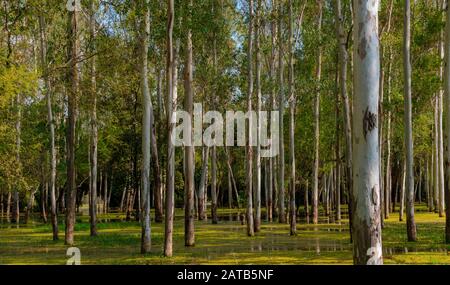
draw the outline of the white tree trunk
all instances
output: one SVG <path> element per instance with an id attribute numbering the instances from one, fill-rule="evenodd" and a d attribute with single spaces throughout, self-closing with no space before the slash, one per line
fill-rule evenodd
<path id="1" fill-rule="evenodd" d="M 356 24 L 354 28 L 354 101 L 353 124 L 354 130 L 353 159 L 353 231 L 353 255 L 355 264 L 383 264 L 382 253 L 380 210 L 379 152 L 377 119 L 378 115 L 378 108 L 380 65 L 378 30 L 378 9 L 379 1 L 360 0 L 355 2 L 354 20 Z"/>

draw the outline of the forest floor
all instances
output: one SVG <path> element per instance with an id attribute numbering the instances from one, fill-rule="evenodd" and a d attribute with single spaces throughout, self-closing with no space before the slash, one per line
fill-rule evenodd
<path id="1" fill-rule="evenodd" d="M 212 226 L 211 221 L 196 221 L 195 226 L 196 246 L 189 248 L 184 247 L 184 226 L 183 211 L 177 208 L 174 226 L 174 256 L 170 258 L 162 257 L 164 224 L 152 223 L 152 251 L 148 254 L 140 254 L 140 224 L 134 221 L 124 222 L 122 214 L 112 213 L 100 216 L 98 227 L 100 234 L 96 237 L 89 237 L 89 225 L 87 216 L 78 216 L 75 231 L 75 246 L 79 248 L 81 253 L 81 264 L 224 264 L 228 265 L 241 264 L 352 264 L 352 248 L 349 240 L 348 221 L 344 220 L 339 224 L 322 219 L 319 225 L 306 224 L 303 220 L 297 223 L 297 236 L 289 236 L 289 225 L 285 224 L 263 222 L 260 233 L 253 237 L 247 237 L 245 225 L 236 220 L 236 210 L 219 209 L 220 223 Z M 437 213 L 428 213 L 423 204 L 416 206 L 416 219 L 418 234 L 418 241 L 413 243 L 406 240 L 406 221 L 398 222 L 398 213 L 393 213 L 385 223 L 385 227 L 382 232 L 384 264 L 450 264 L 449 246 L 444 243 L 445 218 L 439 218 Z M 64 245 L 64 225 L 60 224 L 60 240 L 52 242 L 51 225 L 32 220 L 28 224 L 12 225 L 4 222 L 0 224 L 0 264 L 65 264 L 67 260 L 66 251 L 68 247 Z"/>

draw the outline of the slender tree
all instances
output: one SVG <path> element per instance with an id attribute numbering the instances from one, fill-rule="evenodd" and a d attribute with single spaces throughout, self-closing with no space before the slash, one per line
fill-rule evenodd
<path id="1" fill-rule="evenodd" d="M 319 214 L 318 210 L 319 204 L 319 182 L 318 178 L 319 172 L 319 152 L 320 130 L 320 87 L 322 64 L 322 49 L 319 43 L 317 58 L 317 62 L 316 77 L 318 85 L 314 102 L 314 156 L 313 179 L 313 194 L 312 198 L 313 223 L 316 224 L 318 223 L 318 218 Z M 318 0 L 319 12 L 317 19 L 317 30 L 319 34 L 319 40 L 322 26 L 323 2 L 322 0 Z"/>
<path id="2" fill-rule="evenodd" d="M 283 51 L 282 24 L 283 2 L 280 0 L 278 8 L 278 65 L 278 84 L 279 92 L 278 90 L 279 124 L 279 155 L 278 172 L 278 200 L 279 204 L 278 209 L 278 217 L 279 223 L 286 223 L 285 208 L 285 191 L 284 180 L 285 176 L 284 137 L 284 110 L 285 106 L 284 91 L 284 81 L 283 74 L 284 70 L 283 65 Z"/>
<path id="3" fill-rule="evenodd" d="M 195 244 L 194 227 L 195 210 L 194 207 L 194 148 L 193 144 L 191 124 L 188 124 L 188 132 L 187 136 L 188 144 L 185 148 L 185 168 L 186 172 L 185 183 L 185 193 L 184 197 L 185 207 L 185 246 L 192 246 Z M 193 53 L 192 40 L 191 17 L 193 1 L 190 0 L 188 7 L 188 28 L 186 40 L 186 49 L 184 82 L 185 94 L 185 109 L 192 118 L 193 116 L 193 91 L 192 87 L 193 77 Z"/>
<path id="4" fill-rule="evenodd" d="M 56 180 L 56 158 L 55 135 L 55 126 L 53 117 L 53 113 L 50 82 L 47 75 L 44 75 L 44 81 L 46 93 L 47 112 L 48 112 L 47 116 L 50 133 L 50 159 L 51 163 L 50 176 L 50 192 L 51 214 L 52 230 L 53 236 L 53 240 L 58 240 L 58 226 L 56 210 L 56 200 L 55 196 Z M 42 69 L 44 74 L 47 74 L 47 39 L 45 29 L 45 20 L 42 14 L 39 17 L 40 54 Z"/>
<path id="5" fill-rule="evenodd" d="M 261 59 L 260 34 L 261 26 L 261 11 L 262 9 L 261 4 L 261 0 L 258 0 L 256 10 L 255 32 L 256 66 L 256 79 L 255 81 L 257 97 L 257 115 L 258 119 L 257 124 L 257 135 L 256 142 L 257 140 L 256 153 L 256 174 L 255 197 L 255 208 L 254 231 L 258 233 L 261 229 L 261 144 L 260 140 L 261 136 L 261 120 L 260 118 L 262 101 L 261 78 L 261 66 L 262 68 Z"/>
<path id="6" fill-rule="evenodd" d="M 141 17 L 139 33 L 140 67 L 140 82 L 144 108 L 142 122 L 142 151 L 143 159 L 141 179 L 142 179 L 141 192 L 141 204 L 138 206 L 142 207 L 141 214 L 141 224 L 142 228 L 141 237 L 141 253 L 148 253 L 151 249 L 151 231 L 150 208 L 150 176 L 151 154 L 151 144 L 153 109 L 148 82 L 148 40 L 150 33 L 150 21 L 149 0 L 140 0 L 138 7 L 138 13 L 135 14 L 142 16 Z"/>
<path id="7" fill-rule="evenodd" d="M 414 217 L 414 177 L 413 154 L 412 123 L 412 114 L 411 91 L 411 59 L 410 61 L 411 16 L 410 0 L 405 0 L 404 13 L 404 74 L 405 78 L 404 83 L 404 95 L 405 115 L 404 119 L 405 133 L 406 157 L 406 183 L 407 201 L 406 205 L 407 219 L 407 231 L 408 241 L 416 241 L 416 227 Z"/>
<path id="8" fill-rule="evenodd" d="M 294 72 L 293 49 L 293 39 L 294 35 L 293 28 L 293 5 L 292 0 L 289 0 L 289 12 L 288 10 L 289 18 L 288 30 L 289 36 L 288 42 L 289 50 L 288 52 L 289 56 L 289 80 L 288 89 L 290 105 L 290 120 L 289 129 L 290 145 L 289 149 L 290 177 L 289 187 L 290 191 L 290 204 L 289 209 L 290 235 L 295 235 L 297 230 L 296 227 L 296 214 L 295 191 L 295 185 L 296 181 L 295 172 L 295 118 L 296 98 L 294 92 Z"/>
<path id="9" fill-rule="evenodd" d="M 167 143 L 167 159 L 166 182 L 166 198 L 165 221 L 164 255 L 167 257 L 171 257 L 173 253 L 173 226 L 174 204 L 175 170 L 175 149 L 172 140 L 172 134 L 174 130 L 173 122 L 174 110 L 176 108 L 174 95 L 176 91 L 174 90 L 177 83 L 175 79 L 175 72 L 176 72 L 173 42 L 174 14 L 174 0 L 167 0 L 167 19 L 168 23 L 167 30 L 167 92 L 167 124 L 168 128 Z"/>
<path id="10" fill-rule="evenodd" d="M 252 174 L 253 168 L 252 164 L 253 160 L 253 148 L 251 143 L 252 141 L 252 133 L 253 123 L 250 115 L 248 122 L 248 136 L 246 148 L 247 162 L 246 194 L 247 202 L 247 236 L 254 236 L 253 206 L 252 190 L 252 185 L 253 179 Z M 252 110 L 253 82 L 253 62 L 252 64 L 253 51 L 253 0 L 248 0 L 249 8 L 249 13 L 248 36 L 248 49 L 247 53 L 248 61 L 248 84 L 247 105 L 248 113 L 251 114 Z"/>
<path id="11" fill-rule="evenodd" d="M 96 209 L 97 205 L 97 172 L 98 164 L 97 166 L 98 140 L 97 113 L 97 102 L 96 79 L 96 56 L 93 55 L 90 63 L 90 82 L 91 108 L 90 121 L 91 119 L 90 157 L 90 178 L 91 180 L 89 202 L 90 224 L 90 236 L 97 236 L 97 213 Z M 95 0 L 90 0 L 90 21 L 89 25 L 92 46 L 91 51 L 95 55 L 96 20 L 95 19 L 96 5 Z"/>
<path id="12" fill-rule="evenodd" d="M 68 14 L 68 43 L 69 67 L 67 76 L 68 86 L 68 114 L 67 139 L 67 195 L 66 212 L 65 235 L 65 244 L 70 245 L 74 245 L 74 236 L 75 210 L 77 195 L 75 160 L 76 127 L 77 119 L 77 104 L 79 89 L 79 56 L 80 52 L 79 33 L 79 14 L 80 12 L 75 2 L 73 8 Z"/>

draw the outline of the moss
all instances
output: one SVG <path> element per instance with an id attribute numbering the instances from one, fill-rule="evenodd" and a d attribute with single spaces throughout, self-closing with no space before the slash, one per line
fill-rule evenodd
<path id="1" fill-rule="evenodd" d="M 82 264 L 260 264 L 352 264 L 352 247 L 349 242 L 348 221 L 344 219 L 340 224 L 332 223 L 325 223 L 317 225 L 298 223 L 298 236 L 289 236 L 289 225 L 276 223 L 263 223 L 261 232 L 250 238 L 246 236 L 246 228 L 238 222 L 225 219 L 215 226 L 208 221 L 196 221 L 195 226 L 196 245 L 191 248 L 184 247 L 184 238 L 183 211 L 177 210 L 174 225 L 174 257 L 168 258 L 162 256 L 164 237 L 164 225 L 152 223 L 152 252 L 144 255 L 139 253 L 140 245 L 140 225 L 136 222 L 122 222 L 123 216 L 115 213 L 100 215 L 98 224 L 99 236 L 90 237 L 88 217 L 82 216 L 76 217 L 80 222 L 76 225 L 75 246 L 80 247 Z M 406 241 L 406 222 L 398 222 L 398 213 L 391 214 L 390 218 L 385 221 L 385 226 L 382 232 L 384 252 L 384 260 L 386 264 L 450 264 L 450 255 L 446 254 L 450 247 L 444 243 L 445 218 L 439 218 L 437 214 L 427 212 L 423 206 L 418 205 L 416 217 L 418 232 L 418 242 L 412 243 Z M 68 258 L 66 254 L 67 246 L 64 245 L 64 224 L 60 225 L 60 241 L 52 241 L 51 225 L 33 222 L 18 227 L 0 223 L 0 264 L 64 264 Z M 223 209 L 218 211 L 220 217 L 236 216 L 235 210 Z"/>

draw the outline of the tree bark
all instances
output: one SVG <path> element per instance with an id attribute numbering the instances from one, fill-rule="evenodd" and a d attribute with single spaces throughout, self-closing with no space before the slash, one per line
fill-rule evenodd
<path id="1" fill-rule="evenodd" d="M 405 0 L 404 13 L 404 74 L 405 78 L 404 85 L 404 101 L 405 115 L 404 119 L 405 133 L 406 157 L 406 183 L 407 201 L 406 205 L 407 221 L 407 233 L 408 241 L 417 241 L 416 232 L 416 226 L 414 216 L 414 174 L 413 149 L 412 126 L 411 78 L 411 61 L 410 57 L 411 35 L 411 15 L 410 0 Z"/>
<path id="2" fill-rule="evenodd" d="M 151 145 L 153 110 L 148 82 L 148 38 L 150 35 L 150 18 L 149 4 L 148 0 L 143 0 L 139 2 L 137 15 L 142 15 L 141 25 L 138 33 L 139 37 L 140 65 L 140 82 L 143 101 L 142 136 L 142 156 L 143 162 L 141 180 L 142 178 L 141 193 L 141 201 L 140 206 L 142 207 L 141 214 L 141 253 L 148 253 L 151 249 L 151 230 L 150 207 L 151 194 L 150 179 L 151 155 Z M 105 173 L 105 182 L 107 177 Z M 107 188 L 105 185 L 105 194 Z"/>
<path id="3" fill-rule="evenodd" d="M 378 128 L 377 127 L 380 67 L 379 43 L 378 34 L 378 9 L 379 1 L 362 0 L 354 2 L 354 22 L 358 24 L 354 28 L 354 106 L 353 119 L 354 133 L 353 158 L 354 158 L 352 203 L 353 223 L 353 254 L 354 264 L 372 264 L 377 265 L 383 263 L 382 252 L 380 210 L 380 194 L 379 187 L 380 183 L 379 164 Z"/>
<path id="4" fill-rule="evenodd" d="M 46 96 L 47 110 L 48 114 L 47 116 L 50 133 L 50 159 L 51 163 L 50 176 L 50 192 L 51 214 L 52 226 L 53 240 L 58 240 L 58 227 L 56 209 L 56 200 L 55 196 L 56 188 L 56 158 L 55 135 L 55 126 L 53 118 L 52 102 L 51 97 L 51 87 L 47 75 L 44 76 L 44 81 L 46 92 Z M 45 29 L 45 21 L 43 15 L 39 15 L 40 55 L 41 63 L 44 74 L 47 74 L 47 39 Z"/>
<path id="5" fill-rule="evenodd" d="M 195 165 L 194 156 L 194 150 L 191 123 L 188 126 L 188 132 L 187 136 L 188 144 L 185 148 L 185 191 L 184 195 L 185 219 L 185 246 L 192 246 L 195 244 L 194 221 L 195 217 L 194 198 L 194 163 Z M 186 40 L 185 76 L 184 80 L 185 94 L 185 110 L 193 119 L 193 90 L 192 86 L 193 80 L 193 46 L 192 48 L 191 14 L 188 15 L 188 28 Z M 190 0 L 188 10 L 192 11 L 193 2 Z"/>
<path id="6" fill-rule="evenodd" d="M 252 190 L 252 185 L 253 179 L 252 175 L 253 169 L 253 148 L 251 144 L 252 140 L 252 128 L 253 128 L 251 116 L 250 115 L 248 122 L 248 136 L 246 148 L 247 161 L 247 165 L 246 172 L 247 170 L 246 187 L 247 209 L 246 213 L 247 217 L 247 236 L 254 236 L 253 206 Z M 252 60 L 253 46 L 253 42 L 252 38 L 253 34 L 253 0 L 248 0 L 249 6 L 249 13 L 248 36 L 248 49 L 247 53 L 248 63 L 248 84 L 247 105 L 248 113 L 251 114 L 252 108 L 253 84 L 253 65 Z"/>
<path id="7" fill-rule="evenodd" d="M 78 31 L 79 19 L 79 11 L 75 9 L 68 13 L 68 38 L 69 42 L 68 49 L 70 67 L 68 71 L 67 78 L 69 86 L 68 91 L 68 116 L 67 139 L 67 197 L 66 212 L 65 235 L 65 245 L 74 245 L 74 236 L 75 210 L 77 193 L 75 161 L 75 154 L 77 111 L 77 99 L 79 91 L 79 76 L 78 72 L 79 68 L 78 59 L 80 47 Z"/>
<path id="8" fill-rule="evenodd" d="M 90 67 L 91 79 L 90 83 L 91 101 L 91 112 L 90 116 L 91 130 L 90 163 L 90 174 L 91 178 L 89 206 L 90 220 L 90 236 L 97 236 L 97 213 L 96 209 L 97 205 L 97 177 L 98 165 L 97 161 L 98 145 L 97 111 L 97 102 L 96 79 L 96 59 L 95 55 L 91 58 Z M 90 21 L 89 25 L 92 44 L 93 46 L 91 50 L 93 55 L 95 52 L 96 25 L 95 14 L 96 9 L 94 0 L 91 0 L 90 15 Z"/>
<path id="9" fill-rule="evenodd" d="M 290 166 L 290 201 L 290 213 L 289 217 L 290 227 L 290 235 L 296 235 L 297 228 L 296 227 L 296 220 L 295 185 L 296 181 L 295 166 L 295 118 L 296 98 L 294 92 L 294 73 L 293 48 L 293 39 L 294 35 L 293 28 L 293 5 L 292 0 L 289 0 L 289 21 L 288 28 L 289 36 L 288 42 L 289 52 L 289 85 L 288 89 L 290 105 L 290 122 L 289 126 L 290 148 L 289 158 Z M 303 10 L 302 13 L 303 16 Z"/>
<path id="10" fill-rule="evenodd" d="M 281 1 L 279 2 L 278 13 L 278 59 L 279 60 L 278 67 L 278 73 L 279 95 L 278 101 L 279 113 L 279 145 L 278 186 L 278 201 L 279 205 L 278 216 L 279 223 L 286 223 L 285 212 L 285 193 L 284 184 L 285 168 L 284 145 L 284 107 L 285 101 L 284 97 L 283 60 L 283 49 L 282 26 L 283 2 Z"/>
<path id="11" fill-rule="evenodd" d="M 320 131 L 320 83 L 321 79 L 322 57 L 322 50 L 319 44 L 318 50 L 317 61 L 316 79 L 318 83 L 318 89 L 316 93 L 314 104 L 314 156 L 313 179 L 313 199 L 312 204 L 313 210 L 313 223 L 316 224 L 318 223 L 318 218 L 319 214 L 318 209 L 319 205 L 318 201 L 319 197 L 319 183 L 318 179 L 319 167 L 319 153 Z M 320 37 L 322 22 L 322 14 L 323 4 L 322 0 L 319 0 L 319 10 L 317 26 L 317 31 Z"/>
<path id="12" fill-rule="evenodd" d="M 165 223 L 164 256 L 171 257 L 173 253 L 173 244 L 172 240 L 173 236 L 173 224 L 174 206 L 175 160 L 175 149 L 172 140 L 172 134 L 174 130 L 173 122 L 174 116 L 174 109 L 176 108 L 175 87 L 177 83 L 175 79 L 175 70 L 176 68 L 175 63 L 173 42 L 174 12 L 174 0 L 168 0 L 167 16 L 168 20 L 167 33 L 167 94 L 168 92 L 167 101 L 167 124 L 168 128 L 167 145 L 167 160 L 166 183 L 166 200 Z"/>
<path id="13" fill-rule="evenodd" d="M 446 115 L 445 130 L 446 147 L 445 150 L 445 166 L 446 176 L 447 182 L 445 188 L 445 203 L 446 207 L 445 210 L 446 218 L 445 237 L 446 243 L 450 243 L 450 42 L 450 10 L 447 6 L 446 15 L 445 37 L 444 52 L 444 64 L 445 68 L 444 73 L 444 103 L 445 109 L 444 111 Z"/>
<path id="14" fill-rule="evenodd" d="M 262 67 L 261 59 L 260 36 L 261 17 L 260 13 L 262 8 L 261 4 L 261 0 L 257 0 L 256 14 L 255 29 L 255 40 L 256 62 L 256 79 L 255 81 L 257 97 L 256 107 L 257 111 L 257 133 L 256 160 L 256 184 L 254 188 L 255 190 L 255 207 L 254 232 L 260 232 L 261 228 L 261 141 L 260 143 L 261 135 L 261 116 L 260 118 L 262 101 L 261 80 L 261 65 Z M 251 57 L 249 57 L 250 63 L 251 61 Z"/>

